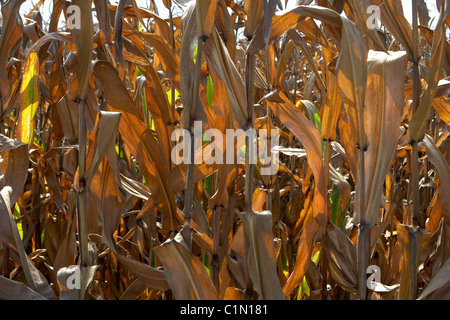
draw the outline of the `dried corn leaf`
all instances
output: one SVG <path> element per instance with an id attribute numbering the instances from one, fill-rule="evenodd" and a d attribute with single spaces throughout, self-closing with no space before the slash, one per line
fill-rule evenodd
<path id="1" fill-rule="evenodd" d="M 412 30 L 410 25 L 406 18 L 405 19 L 402 3 L 402 1 L 392 0 L 371 0 L 371 4 L 379 6 L 381 13 L 381 23 L 390 31 L 397 41 L 399 41 L 408 53 L 411 58 L 413 56 L 412 47 Z"/>
<path id="2" fill-rule="evenodd" d="M 276 261 L 275 250 L 273 242 L 272 225 L 272 213 L 269 211 L 262 211 L 260 212 L 242 212 L 241 215 L 244 227 L 245 241 L 245 255 L 250 277 L 253 283 L 255 289 L 263 299 L 270 300 L 284 300 L 284 296 L 282 290 L 276 271 Z"/>
<path id="3" fill-rule="evenodd" d="M 321 139 L 325 141 L 334 141 L 336 138 L 336 129 L 339 116 L 342 112 L 342 100 L 339 92 L 339 88 L 337 80 L 335 74 L 327 70 L 326 73 L 326 83 L 327 93 L 322 115 L 321 120 Z"/>
<path id="4" fill-rule="evenodd" d="M 0 177 L 0 188 L 6 186 L 10 186 L 12 190 L 10 197 L 10 203 L 15 204 L 23 190 L 27 176 L 29 163 L 28 154 L 28 145 L 19 141 L 11 139 L 1 134 L 0 135 Z"/>
<path id="5" fill-rule="evenodd" d="M 142 281 L 150 287 L 163 291 L 169 289 L 168 284 L 162 271 L 148 265 L 139 261 L 126 256 L 122 254 L 117 250 L 115 241 L 113 239 L 113 234 L 119 227 L 122 214 L 123 206 L 119 196 L 119 191 L 114 178 L 114 175 L 106 158 L 104 158 L 92 180 L 89 192 L 94 201 L 97 211 L 101 218 L 102 224 L 102 240 L 115 255 L 118 261 L 127 267 L 131 271 Z"/>
<path id="6" fill-rule="evenodd" d="M 197 31 L 198 37 L 208 38 L 210 36 L 214 29 L 215 11 L 216 13 L 217 0 L 200 0 L 196 2 L 197 20 L 197 26 L 198 30 Z"/>
<path id="7" fill-rule="evenodd" d="M 182 126 L 185 128 L 191 128 L 191 121 L 207 121 L 206 113 L 201 99 L 198 92 L 194 92 L 194 87 L 195 67 L 193 58 L 198 42 L 196 8 L 195 2 L 192 2 L 191 6 L 185 11 L 181 19 L 182 23 L 183 38 L 180 53 L 180 86 L 183 103 Z M 196 100 L 196 106 L 192 105 Z M 194 95 L 198 96 L 194 99 Z"/>
<path id="8" fill-rule="evenodd" d="M 174 239 L 169 239 L 159 246 L 154 248 L 154 250 L 160 259 L 164 267 L 164 273 L 176 299 L 179 300 L 217 300 L 218 296 L 211 279 L 208 274 L 206 269 L 202 264 L 192 253 L 186 246 L 181 234 L 179 232 Z"/>
<path id="9" fill-rule="evenodd" d="M 444 20 L 450 10 L 450 4 L 444 0 L 437 26 L 434 33 L 431 56 L 427 70 L 429 76 L 427 80 L 428 86 L 420 100 L 418 108 L 414 113 L 409 124 L 409 137 L 411 141 L 418 141 L 422 139 L 425 131 L 426 124 L 437 89 L 444 61 L 446 40 L 446 29 L 443 23 Z"/>
<path id="10" fill-rule="evenodd" d="M 330 264 L 330 272 L 334 280 L 346 290 L 351 293 L 357 293 L 357 276 L 356 272 L 357 268 L 356 247 L 346 234 L 335 225 L 331 223 L 327 227 L 327 231 L 323 240 L 323 245 L 324 251 Z"/>
<path id="11" fill-rule="evenodd" d="M 424 139 L 419 143 L 419 146 L 424 147 L 430 160 L 436 168 L 439 175 L 440 187 L 439 186 L 440 194 L 440 198 L 442 209 L 442 214 L 444 218 L 447 225 L 450 225 L 450 195 L 448 191 L 450 188 L 450 171 L 449 166 L 442 154 L 433 141 L 433 140 L 429 135 L 425 135 Z"/>
<path id="12" fill-rule="evenodd" d="M 24 283 L 16 281 L 0 276 L 0 299 L 3 300 L 47 300 L 47 299 L 24 284 Z"/>
<path id="13" fill-rule="evenodd" d="M 9 1 L 5 3 L 2 3 L 1 9 L 2 19 L 2 31 L 0 43 L 0 98 L 2 101 L 6 101 L 10 94 L 9 88 L 10 89 L 8 80 L 7 69 L 8 58 L 12 49 L 22 37 L 23 26 L 19 11 L 20 7 L 24 0 L 18 0 L 14 1 Z"/>
<path id="14" fill-rule="evenodd" d="M 421 262 L 420 257 L 423 251 L 427 245 L 431 236 L 428 232 L 420 228 L 398 224 L 397 227 L 398 240 L 402 249 L 402 259 L 400 285 L 399 300 L 411 300 L 417 298 L 417 283 L 418 267 Z"/>
<path id="15" fill-rule="evenodd" d="M 435 300 L 439 299 L 440 300 L 450 300 L 450 288 L 448 284 L 450 280 L 450 258 L 445 264 L 439 271 L 431 280 L 427 287 L 426 287 L 422 293 L 418 298 L 418 300 L 423 300 L 430 296 Z M 436 292 L 440 293 L 437 296 Z"/>
<path id="16" fill-rule="evenodd" d="M 280 120 L 295 136 L 302 144 L 306 150 L 308 163 L 312 170 L 315 178 L 314 199 L 314 216 L 322 228 L 321 233 L 323 236 L 326 218 L 326 188 L 325 175 L 323 170 L 322 151 L 320 133 L 316 127 L 304 116 L 300 109 L 293 105 L 293 103 L 288 99 L 284 93 L 276 90 L 267 96 L 265 98 L 273 112 Z M 302 103 L 310 103 L 308 100 Z"/>
<path id="17" fill-rule="evenodd" d="M 244 84 L 234 63 L 230 57 L 227 49 L 217 32 L 214 32 L 208 41 L 205 42 L 204 49 L 205 56 L 209 66 L 214 86 L 214 90 L 219 89 L 220 91 L 216 93 L 223 99 L 228 99 L 233 123 L 233 128 L 239 128 L 244 127 L 247 123 L 246 93 Z M 226 92 L 225 94 L 221 89 L 222 87 Z M 218 82 L 223 82 L 219 85 L 217 85 Z"/>
<path id="18" fill-rule="evenodd" d="M 28 286 L 34 291 L 48 299 L 55 299 L 55 296 L 49 284 L 40 271 L 33 264 L 26 254 L 18 229 L 11 211 L 11 207 L 14 205 L 10 202 L 10 198 L 12 191 L 11 187 L 7 186 L 1 189 L 0 196 L 0 240 L 11 249 L 11 254 L 14 260 L 22 266 L 26 281 Z"/>
<path id="19" fill-rule="evenodd" d="M 366 225 L 371 226 L 375 224 L 378 218 L 384 181 L 390 167 L 390 164 L 396 150 L 397 142 L 402 133 L 400 126 L 403 114 L 404 102 L 403 96 L 404 92 L 404 80 L 397 75 L 404 73 L 406 61 L 406 52 L 379 52 L 370 50 L 368 57 L 368 75 L 366 97 L 364 126 L 367 134 L 368 148 L 365 154 L 365 197 L 366 201 L 365 220 Z M 355 222 L 359 223 L 361 218 L 359 210 L 356 210 Z M 355 208 L 359 208 L 359 197 L 357 192 L 356 204 Z"/>
<path id="20" fill-rule="evenodd" d="M 79 99 L 84 100 L 87 95 L 89 76 L 91 72 L 91 59 L 93 47 L 93 26 L 91 5 L 91 1 L 79 0 L 73 0 L 72 3 L 80 8 L 81 29 L 74 28 L 70 29 L 74 41 L 76 46 L 77 54 L 76 81 L 71 83 L 71 85 L 74 90 L 73 100 Z M 73 88 L 74 84 L 76 88 Z"/>
<path id="21" fill-rule="evenodd" d="M 119 130 L 125 142 L 140 164 L 141 169 L 151 190 L 155 202 L 162 212 L 164 216 L 163 227 L 165 231 L 174 230 L 174 218 L 176 214 L 174 195 L 171 190 L 168 183 L 167 176 L 169 172 L 168 163 L 163 162 L 164 157 L 158 152 L 159 148 L 159 144 L 147 126 L 141 121 L 133 102 L 126 89 L 120 80 L 117 72 L 110 63 L 103 61 L 98 61 L 94 67 L 93 72 L 105 94 L 111 111 L 122 112 L 121 120 L 119 126 Z"/>

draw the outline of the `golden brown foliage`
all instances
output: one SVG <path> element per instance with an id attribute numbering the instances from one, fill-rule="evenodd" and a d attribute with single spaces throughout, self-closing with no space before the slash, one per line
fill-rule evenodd
<path id="1" fill-rule="evenodd" d="M 147 9 L 134 0 L 111 5 L 107 0 L 52 1 L 52 11 L 41 16 L 38 5 L 21 16 L 20 9 L 30 5 L 27 1 L 1 1 L 2 24 L 0 50 L 0 299 L 285 299 L 292 300 L 387 299 L 450 299 L 450 160 L 449 115 L 450 73 L 448 1 L 437 1 L 440 15 L 431 20 L 421 0 L 411 26 L 402 12 L 401 0 L 297 1 L 297 6 L 281 11 L 288 1 L 195 0 L 182 7 L 170 0 L 162 1 L 171 14 L 163 19 L 152 1 Z M 265 163 L 250 164 L 250 141 L 245 142 L 245 163 L 212 163 L 211 149 L 236 156 L 239 144 L 217 143 L 204 133 L 191 159 L 203 155 L 202 163 L 174 164 L 172 154 L 177 143 L 172 137 L 177 129 L 186 129 L 194 139 L 194 121 L 201 121 L 203 131 L 216 128 L 225 135 L 228 129 L 280 130 L 278 171 L 270 176 L 261 173 Z M 377 30 L 366 25 L 368 5 L 379 5 L 382 28 Z M 379 283 L 374 284 L 366 281 L 368 266 L 378 266 Z M 80 287 L 73 289 L 70 282 L 75 270 L 80 272 Z M 60 15 L 68 25 L 57 29 Z M 80 29 L 71 25 L 79 17 Z M 68 9 L 74 4 L 80 11 Z"/>

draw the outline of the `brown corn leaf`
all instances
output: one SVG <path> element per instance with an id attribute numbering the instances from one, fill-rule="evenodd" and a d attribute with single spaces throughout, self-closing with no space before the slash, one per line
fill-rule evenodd
<path id="1" fill-rule="evenodd" d="M 169 25 L 166 21 L 150 10 L 140 7 L 136 8 L 139 11 L 141 18 L 146 19 L 144 18 L 149 18 L 153 19 L 158 27 L 158 34 L 165 39 L 170 39 Z M 122 18 L 138 18 L 135 11 L 137 11 L 131 6 L 124 5 L 124 8 L 121 8 L 122 12 Z M 109 5 L 109 10 L 113 12 L 119 10 L 117 5 Z"/>
<path id="2" fill-rule="evenodd" d="M 323 109 L 322 120 L 321 135 L 321 139 L 325 141 L 334 141 L 336 138 L 336 129 L 339 116 L 342 112 L 342 100 L 339 91 L 338 83 L 335 74 L 327 70 L 326 73 L 326 83 L 327 93 L 325 103 Z"/>
<path id="3" fill-rule="evenodd" d="M 308 269 L 311 260 L 312 242 L 318 230 L 318 237 L 321 238 L 325 231 L 326 219 L 326 186 L 325 175 L 323 170 L 322 153 L 320 134 L 318 130 L 288 98 L 281 92 L 274 91 L 273 93 L 266 97 L 268 103 L 274 113 L 280 120 L 295 136 L 302 144 L 306 150 L 308 163 L 313 173 L 315 182 L 314 193 L 314 202 L 312 214 L 304 223 L 297 254 L 297 262 L 294 267 L 294 270 L 284 287 L 283 292 L 285 296 L 289 295 L 292 291 L 300 282 Z"/>
<path id="4" fill-rule="evenodd" d="M 1 189 L 5 186 L 10 186 L 12 190 L 10 197 L 10 203 L 15 204 L 23 190 L 27 176 L 29 163 L 28 150 L 28 145 L 20 141 L 11 139 L 1 134 L 0 135 L 0 157 L 2 161 L 0 161 L 0 175 L 4 175 L 0 179 L 1 180 L 0 187 Z"/>
<path id="5" fill-rule="evenodd" d="M 79 0 L 73 0 L 71 4 L 78 6 L 80 9 L 81 29 L 74 28 L 70 29 L 77 51 L 76 82 L 72 82 L 72 84 L 76 83 L 75 93 L 72 100 L 78 99 L 85 100 L 88 87 L 89 76 L 91 71 L 91 59 L 93 47 L 93 25 L 92 18 L 91 1 Z"/>
<path id="6" fill-rule="evenodd" d="M 61 15 L 61 11 L 63 10 L 64 6 L 64 0 L 53 0 L 53 8 L 50 19 L 49 26 L 49 33 L 58 31 L 57 30 L 58 24 L 59 23 L 59 19 Z"/>
<path id="7" fill-rule="evenodd" d="M 434 33 L 431 56 L 428 68 L 427 68 L 429 77 L 427 80 L 428 86 L 420 100 L 418 108 L 413 115 L 409 124 L 409 137 L 411 141 L 418 141 L 422 139 L 424 134 L 427 120 L 429 116 L 433 100 L 435 96 L 440 78 L 444 61 L 446 40 L 446 29 L 443 23 L 444 20 L 450 10 L 450 4 L 444 0 L 436 29 Z"/>
<path id="8" fill-rule="evenodd" d="M 264 18 L 264 13 L 263 4 L 266 0 L 260 1 L 262 0 L 249 0 L 244 2 L 244 8 L 247 14 L 247 20 L 245 25 L 244 34 L 245 36 L 250 38 L 254 36 L 259 25 L 263 22 Z"/>
<path id="9" fill-rule="evenodd" d="M 263 211 L 259 212 L 240 212 L 244 226 L 245 244 L 245 255 L 250 277 L 253 283 L 255 289 L 263 299 L 272 300 L 284 300 L 284 296 L 282 290 L 276 271 L 276 262 L 275 250 L 273 242 L 272 225 L 272 213 L 269 211 Z"/>
<path id="10" fill-rule="evenodd" d="M 2 33 L 0 43 L 0 100 L 5 101 L 7 100 L 10 94 L 10 90 L 7 72 L 7 65 L 10 52 L 16 44 L 16 43 L 22 39 L 23 25 L 19 12 L 20 7 L 24 0 L 19 0 L 15 1 L 9 1 L 5 3 L 2 3 L 1 12 L 3 20 L 2 23 Z"/>
<path id="11" fill-rule="evenodd" d="M 328 46 L 326 38 L 311 18 L 320 19 L 327 23 L 334 25 L 340 25 L 341 16 L 334 11 L 323 7 L 299 5 L 293 9 L 275 14 L 272 19 L 269 41 L 270 42 L 286 33 L 287 31 L 295 28 L 298 26 L 299 30 L 303 32 L 315 41 L 325 46 Z M 247 50 L 247 54 L 254 54 L 266 46 L 266 42 L 262 23 L 259 27 L 261 31 L 258 30 L 254 36 Z"/>
<path id="12" fill-rule="evenodd" d="M 322 87 L 326 88 L 325 82 L 324 82 L 320 73 L 319 72 L 305 40 L 297 32 L 293 30 L 288 30 L 288 34 L 292 39 L 301 49 L 307 59 L 308 62 L 312 70 L 322 86 Z"/>
<path id="13" fill-rule="evenodd" d="M 214 22 L 217 3 L 217 0 L 198 0 L 196 4 L 197 18 L 197 24 L 198 32 L 197 30 L 198 37 L 208 38 L 214 30 Z"/>
<path id="14" fill-rule="evenodd" d="M 183 38 L 180 53 L 180 86 L 183 103 L 182 128 L 191 128 L 191 121 L 207 121 L 206 113 L 200 96 L 196 97 L 197 104 L 193 107 L 194 95 L 199 95 L 199 93 L 194 91 L 194 85 L 195 67 L 193 57 L 198 42 L 196 9 L 196 3 L 192 2 L 191 6 L 185 11 L 181 20 L 182 22 L 182 26 Z"/>
<path id="15" fill-rule="evenodd" d="M 180 87 L 180 74 L 179 70 L 180 58 L 176 51 L 174 50 L 164 38 L 159 35 L 150 33 L 142 32 L 134 32 L 133 35 L 137 35 L 143 40 L 149 43 L 153 47 L 157 54 L 164 70 L 173 83 L 177 90 L 181 90 Z M 135 42 L 134 37 L 128 34 L 128 32 L 124 32 L 130 39 L 131 41 Z"/>
<path id="16" fill-rule="evenodd" d="M 370 50 L 368 56 L 368 78 L 367 83 L 364 126 L 367 136 L 368 148 L 365 154 L 365 183 L 366 225 L 371 226 L 375 224 L 378 218 L 384 181 L 390 167 L 390 164 L 396 150 L 397 142 L 402 133 L 400 125 L 403 116 L 404 100 L 404 80 L 397 75 L 404 73 L 406 62 L 406 51 L 384 53 Z M 355 224 L 360 222 L 360 211 L 356 209 Z M 359 207 L 359 197 L 357 192 L 355 209 Z"/>
<path id="17" fill-rule="evenodd" d="M 129 0 L 120 0 L 115 13 L 114 30 L 114 40 L 115 56 L 118 63 L 122 64 L 123 68 L 125 68 L 125 64 L 123 50 L 123 42 L 122 33 L 123 23 L 122 16 L 123 10 L 128 1 Z"/>
<path id="18" fill-rule="evenodd" d="M 131 283 L 125 291 L 120 298 L 120 300 L 136 300 L 139 296 L 143 292 L 148 288 L 146 284 L 142 281 L 138 279 L 137 279 Z"/>
<path id="19" fill-rule="evenodd" d="M 448 284 L 450 280 L 450 258 L 433 278 L 432 278 L 430 282 L 418 298 L 418 300 L 423 300 L 430 296 L 434 300 L 450 300 L 450 287 Z M 445 290 L 439 290 L 443 288 Z M 436 293 L 440 293 L 437 295 Z"/>
<path id="20" fill-rule="evenodd" d="M 329 262 L 330 262 L 329 268 L 332 278 L 347 291 L 351 293 L 357 293 L 357 276 L 356 272 L 357 268 L 356 255 L 356 247 L 346 234 L 335 225 L 331 223 L 327 225 L 327 231 L 323 240 L 323 248 Z"/>
<path id="21" fill-rule="evenodd" d="M 326 23 L 342 27 L 341 48 L 336 68 L 336 74 L 342 98 L 349 117 L 355 142 L 362 147 L 366 145 L 366 139 L 362 123 L 366 83 L 366 56 L 367 54 L 364 42 L 358 28 L 349 20 L 343 17 L 334 11 L 323 7 L 304 6 L 300 5 L 278 17 L 292 17 L 292 22 L 288 21 L 280 21 L 281 26 L 280 30 L 287 31 L 298 23 L 294 16 L 299 15 L 304 15 L 312 18 L 319 19 Z M 276 30 L 274 21 L 273 20 L 272 33 Z M 254 48 L 259 48 L 256 44 Z"/>
<path id="22" fill-rule="evenodd" d="M 339 121 L 339 133 L 340 131 L 342 145 L 344 148 L 349 167 L 354 179 L 357 177 L 357 167 L 358 159 L 356 146 L 351 130 L 351 126 L 347 117 L 347 113 L 343 113 Z"/>
<path id="23" fill-rule="evenodd" d="M 434 256 L 434 260 L 432 264 L 432 269 L 431 278 L 435 277 L 440 270 L 445 264 L 450 257 L 450 237 L 449 239 L 450 233 L 450 227 L 445 222 L 443 218 L 441 218 L 438 227 L 434 231 L 438 230 L 438 234 Z"/>
<path id="24" fill-rule="evenodd" d="M 311 258 L 313 246 L 313 242 L 315 238 L 317 232 L 319 228 L 319 225 L 314 217 L 312 204 L 306 211 L 306 216 L 303 221 L 298 247 L 296 254 L 296 260 L 293 271 L 290 275 L 288 279 L 283 287 L 283 294 L 287 297 L 292 293 L 294 289 L 300 285 L 302 280 L 307 273 L 311 263 Z"/>
<path id="25" fill-rule="evenodd" d="M 244 84 L 236 68 L 234 63 L 230 57 L 227 49 L 217 32 L 214 32 L 208 41 L 205 42 L 204 49 L 205 56 L 209 66 L 215 90 L 217 81 L 224 83 L 216 86 L 223 88 L 228 93 L 224 96 L 220 96 L 222 100 L 228 98 L 233 122 L 233 128 L 239 128 L 244 127 L 247 123 L 246 93 Z"/>
<path id="26" fill-rule="evenodd" d="M 89 192 L 95 203 L 96 209 L 102 220 L 102 240 L 115 255 L 119 261 L 135 274 L 137 278 L 144 282 L 150 287 L 163 291 L 169 288 L 163 272 L 146 264 L 128 257 L 122 254 L 117 250 L 115 242 L 113 239 L 113 233 L 119 228 L 123 207 L 121 200 L 120 202 L 119 192 L 109 161 L 104 158 L 92 180 Z"/>
<path id="27" fill-rule="evenodd" d="M 67 90 L 67 84 L 65 81 L 62 71 L 61 65 L 57 59 L 53 64 L 52 66 L 52 70 L 50 74 L 50 81 L 49 85 L 50 93 L 52 100 L 53 103 L 56 103 L 62 99 L 65 94 Z"/>
<path id="28" fill-rule="evenodd" d="M 160 150 L 159 145 L 149 128 L 141 121 L 133 102 L 126 89 L 123 85 L 116 70 L 109 62 L 103 61 L 95 62 L 93 72 L 105 94 L 111 111 L 122 112 L 121 120 L 119 126 L 119 130 L 125 142 L 140 164 L 141 169 L 151 190 L 155 202 L 164 215 L 163 226 L 164 231 L 175 230 L 174 221 L 176 211 L 174 195 L 171 190 L 168 183 L 167 176 L 169 172 L 169 164 L 163 162 L 164 157 L 157 151 Z"/>
<path id="29" fill-rule="evenodd" d="M 75 264 L 78 250 L 76 242 L 76 216 L 75 209 L 76 197 L 74 193 L 72 193 L 67 195 L 67 200 L 68 207 L 67 212 L 69 215 L 68 221 L 65 229 L 65 233 L 61 234 L 60 236 L 62 239 L 56 251 L 53 268 L 54 273 L 57 279 L 57 273 L 60 268 L 69 266 Z"/>
<path id="30" fill-rule="evenodd" d="M 367 21 L 370 15 L 365 11 L 370 5 L 370 0 L 350 0 L 348 3 L 357 18 L 357 23 L 361 30 L 364 34 L 368 34 L 369 37 L 374 43 L 377 47 L 378 50 L 387 50 L 386 46 L 385 41 L 380 35 L 375 28 L 369 28 L 367 25 Z"/>
<path id="31" fill-rule="evenodd" d="M 47 299 L 24 284 L 4 277 L 0 275 L 0 299 L 3 300 L 47 300 Z"/>
<path id="32" fill-rule="evenodd" d="M 356 144 L 360 148 L 365 148 L 367 145 L 367 138 L 364 131 L 363 117 L 364 115 L 364 103 L 367 77 L 366 50 L 361 34 L 352 22 L 343 18 L 342 21 L 342 38 L 341 49 L 336 67 L 336 76 L 341 96 L 349 118 L 354 140 Z"/>
<path id="33" fill-rule="evenodd" d="M 154 248 L 154 250 L 164 266 L 164 273 L 176 299 L 179 300 L 217 300 L 218 296 L 211 279 L 208 274 L 206 269 L 203 265 L 192 253 L 187 247 L 181 234 L 179 232 L 174 239 L 169 239 L 159 246 Z"/>
<path id="34" fill-rule="evenodd" d="M 445 97 L 438 97 L 433 100 L 432 104 L 433 108 L 437 111 L 442 120 L 449 125 L 450 125 L 450 104 L 446 99 Z"/>
<path id="35" fill-rule="evenodd" d="M 223 300 L 247 300 L 245 293 L 241 290 L 236 288 L 231 287 L 227 287 L 225 293 Z"/>
<path id="36" fill-rule="evenodd" d="M 397 226 L 398 241 L 399 240 L 402 251 L 402 260 L 399 299 L 402 300 L 412 300 L 416 299 L 418 267 L 421 262 L 420 260 L 420 256 L 431 236 L 428 232 L 420 228 L 399 224 Z"/>
<path id="37" fill-rule="evenodd" d="M 13 259 L 20 264 L 24 272 L 27 285 L 34 291 L 48 299 L 54 299 L 56 298 L 49 284 L 42 274 L 33 264 L 26 254 L 18 229 L 11 211 L 11 207 L 15 204 L 11 204 L 10 199 L 12 191 L 11 187 L 7 186 L 1 189 L 0 196 L 0 240 L 11 249 L 11 254 Z"/>
<path id="38" fill-rule="evenodd" d="M 273 112 L 280 120 L 295 136 L 302 144 L 306 150 L 308 163 L 312 170 L 315 179 L 314 198 L 314 216 L 322 228 L 320 234 L 323 235 L 326 218 L 326 187 L 325 176 L 323 168 L 321 140 L 319 131 L 303 114 L 300 109 L 293 105 L 283 92 L 275 91 L 265 97 Z M 309 101 L 303 101 L 303 103 L 309 103 Z"/>
<path id="39" fill-rule="evenodd" d="M 405 18 L 403 8 L 402 1 L 392 0 L 371 0 L 371 4 L 379 6 L 381 13 L 381 22 L 392 34 L 396 40 L 400 42 L 407 52 L 410 57 L 413 57 L 412 47 L 412 30 L 410 25 L 407 19 Z"/>
<path id="40" fill-rule="evenodd" d="M 86 186 L 89 186 L 90 179 L 92 178 L 96 171 L 98 166 L 106 153 L 108 148 L 114 148 L 116 136 L 121 114 L 118 112 L 114 112 L 100 111 L 97 115 L 96 123 L 93 131 L 88 140 L 89 146 L 86 155 L 86 165 L 88 169 L 86 173 Z"/>
<path id="41" fill-rule="evenodd" d="M 111 20 L 109 12 L 108 1 L 106 0 L 94 0 L 95 8 L 97 15 L 99 26 L 99 28 L 103 34 L 103 35 L 108 43 L 111 43 Z"/>
<path id="42" fill-rule="evenodd" d="M 70 101 L 66 94 L 60 101 L 55 104 L 64 134 L 68 140 L 73 141 L 77 138 L 78 134 L 78 124 L 77 107 L 76 103 Z"/>
<path id="43" fill-rule="evenodd" d="M 450 171 L 449 166 L 442 154 L 429 135 L 425 135 L 424 139 L 419 143 L 419 146 L 424 147 L 430 160 L 436 168 L 439 176 L 439 180 L 440 184 L 439 188 L 441 204 L 442 208 L 442 214 L 444 218 L 447 225 L 450 225 L 450 195 L 448 191 L 450 188 Z"/>
<path id="44" fill-rule="evenodd" d="M 283 51 L 279 60 L 277 71 L 274 83 L 274 87 L 282 88 L 281 87 L 281 81 L 285 71 L 286 65 L 287 67 L 288 60 L 292 53 L 295 47 L 294 41 L 290 40 L 289 40 L 285 46 Z M 291 38 L 293 38 L 292 36 L 291 34 Z"/>

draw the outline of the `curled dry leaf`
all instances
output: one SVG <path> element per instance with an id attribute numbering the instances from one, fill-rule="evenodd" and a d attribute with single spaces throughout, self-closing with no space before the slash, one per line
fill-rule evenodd
<path id="1" fill-rule="evenodd" d="M 217 300 L 218 296 L 211 279 L 208 275 L 206 269 L 198 259 L 190 252 L 185 243 L 180 232 L 174 239 L 170 239 L 154 249 L 158 256 L 161 260 L 164 267 L 164 273 L 171 288 L 177 300 Z"/>
<path id="2" fill-rule="evenodd" d="M 248 267 L 250 278 L 251 278 L 255 289 L 263 299 L 274 300 L 284 300 L 283 293 L 276 273 L 275 264 L 276 259 L 272 233 L 272 213 L 269 211 L 262 211 L 260 212 L 243 212 L 240 214 L 243 220 L 245 239 L 245 248 L 246 262 Z"/>
<path id="3" fill-rule="evenodd" d="M 333 224 L 328 224 L 326 233 L 324 238 L 323 245 L 324 252 L 330 262 L 330 271 L 333 278 L 336 281 L 347 291 L 353 293 L 357 293 L 356 254 L 356 247 L 346 234 L 335 225 Z"/>

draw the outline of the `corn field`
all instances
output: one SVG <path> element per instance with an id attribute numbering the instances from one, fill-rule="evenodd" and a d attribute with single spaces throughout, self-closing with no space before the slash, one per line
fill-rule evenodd
<path id="1" fill-rule="evenodd" d="M 120 300 L 383 300 L 450 299 L 450 41 L 449 0 L 160 0 L 116 0 L 1 0 L 0 83 L 0 299 Z M 270 147 L 266 156 L 254 152 L 254 145 Z M 234 131 L 232 142 L 223 137 Z M 268 164 L 277 168 L 267 175 Z M 276 140 L 266 132 L 277 132 Z M 402 6 L 408 1 L 410 13 Z"/>

